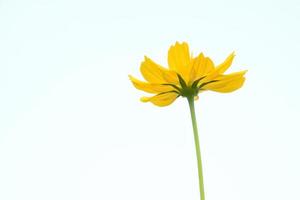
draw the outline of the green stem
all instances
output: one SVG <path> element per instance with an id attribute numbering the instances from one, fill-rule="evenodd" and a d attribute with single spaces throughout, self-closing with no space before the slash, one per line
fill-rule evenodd
<path id="1" fill-rule="evenodd" d="M 200 200 L 205 200 L 204 187 L 203 178 L 203 174 L 202 165 L 200 148 L 198 132 L 197 124 L 196 119 L 194 103 L 194 97 L 187 97 L 188 100 L 191 116 L 193 128 L 195 145 L 197 158 L 198 170 L 199 183 L 200 195 Z"/>

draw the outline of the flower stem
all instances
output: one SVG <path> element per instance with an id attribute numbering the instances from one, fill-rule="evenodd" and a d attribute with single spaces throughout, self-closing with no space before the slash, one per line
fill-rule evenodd
<path id="1" fill-rule="evenodd" d="M 200 200 L 205 200 L 204 186 L 203 179 L 203 175 L 202 164 L 200 148 L 198 132 L 197 124 L 196 119 L 194 103 L 194 97 L 187 97 L 188 101 L 191 115 L 192 122 L 194 135 L 194 139 L 196 151 L 198 168 L 199 185 L 200 193 Z"/>

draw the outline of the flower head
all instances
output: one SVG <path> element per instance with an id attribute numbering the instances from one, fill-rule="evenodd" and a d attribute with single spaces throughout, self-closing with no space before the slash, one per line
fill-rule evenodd
<path id="1" fill-rule="evenodd" d="M 141 102 L 150 102 L 158 106 L 165 106 L 169 105 L 176 100 L 179 96 L 198 99 L 198 92 L 200 92 L 209 90 L 219 92 L 226 93 L 234 91 L 240 88 L 243 84 L 245 80 L 244 74 L 245 74 L 247 70 L 228 74 L 223 74 L 231 65 L 235 55 L 232 53 L 228 56 L 224 62 L 216 66 L 210 58 L 201 53 L 197 57 L 192 57 L 190 53 L 188 44 L 186 42 L 180 43 L 177 42 L 171 46 L 168 52 L 168 68 L 165 68 L 156 63 L 149 58 L 145 56 L 144 60 L 141 64 L 140 69 L 145 81 L 140 81 L 129 74 L 129 77 L 135 87 L 140 90 L 154 94 L 154 96 L 141 98 Z"/>

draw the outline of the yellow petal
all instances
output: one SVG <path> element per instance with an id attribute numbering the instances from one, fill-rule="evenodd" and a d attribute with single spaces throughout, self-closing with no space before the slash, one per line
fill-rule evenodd
<path id="1" fill-rule="evenodd" d="M 205 57 L 203 53 L 202 52 L 199 56 L 193 59 L 193 63 L 192 68 L 190 74 L 190 82 L 192 82 L 196 80 L 205 76 L 210 73 L 215 69 L 213 61 L 208 57 Z"/>
<path id="2" fill-rule="evenodd" d="M 216 85 L 212 84 L 211 86 L 210 84 L 210 89 L 208 90 L 210 90 L 223 93 L 227 93 L 232 92 L 242 87 L 243 83 L 244 83 L 245 79 L 246 78 L 242 77 L 241 78 L 233 80 L 234 81 L 227 82 L 227 83 L 222 85 L 222 83 L 220 83 Z"/>
<path id="3" fill-rule="evenodd" d="M 201 88 L 203 89 L 215 91 L 217 92 L 221 92 L 225 93 L 234 91 L 240 88 L 243 84 L 245 80 L 244 75 L 247 71 L 246 70 L 244 71 L 238 72 L 226 75 L 221 75 L 215 79 L 218 81 L 211 83 L 210 83 Z"/>
<path id="4" fill-rule="evenodd" d="M 175 71 L 184 78 L 185 81 L 188 82 L 189 76 L 189 70 L 190 72 L 189 66 L 191 59 L 189 51 L 189 47 L 187 43 L 186 42 L 180 43 L 176 42 L 176 44 L 171 46 L 168 52 L 168 62 L 169 68 Z"/>
<path id="5" fill-rule="evenodd" d="M 178 94 L 174 92 L 166 92 L 168 93 L 164 93 L 156 95 L 152 97 L 142 97 L 141 100 L 143 102 L 149 102 L 153 103 L 153 104 L 161 107 L 170 105 L 170 104 L 174 102 L 178 96 Z"/>
<path id="6" fill-rule="evenodd" d="M 223 74 L 222 73 L 226 71 L 231 65 L 234 57 L 235 56 L 233 52 L 232 54 L 230 54 L 224 62 L 216 67 L 215 69 L 213 66 L 213 68 L 210 72 L 206 74 L 206 77 L 200 82 L 207 82 L 213 80 L 214 80 L 218 77 L 223 76 Z"/>
<path id="7" fill-rule="evenodd" d="M 248 70 L 244 70 L 242 71 L 236 72 L 224 75 L 223 74 L 219 75 L 215 78 L 215 80 L 226 81 L 236 79 L 241 77 L 245 75 Z"/>
<path id="8" fill-rule="evenodd" d="M 234 52 L 232 53 L 227 57 L 225 61 L 216 67 L 217 70 L 219 74 L 221 74 L 225 72 L 231 65 L 235 56 Z"/>
<path id="9" fill-rule="evenodd" d="M 143 91 L 150 93 L 160 93 L 169 91 L 174 89 L 173 87 L 165 85 L 157 84 L 147 83 L 139 80 L 130 75 L 129 76 L 129 77 L 135 87 L 136 88 Z"/>
<path id="10" fill-rule="evenodd" d="M 145 58 L 143 62 L 141 63 L 140 70 L 142 74 L 145 79 L 146 80 L 151 83 L 170 83 L 174 84 L 178 82 L 176 73 L 168 70 L 165 68 L 157 64 L 149 58 L 145 56 Z"/>

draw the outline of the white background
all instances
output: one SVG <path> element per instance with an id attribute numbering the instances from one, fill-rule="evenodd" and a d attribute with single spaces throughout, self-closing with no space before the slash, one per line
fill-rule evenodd
<path id="1" fill-rule="evenodd" d="M 161 108 L 139 102 L 139 98 L 145 93 L 134 89 L 128 79 L 128 73 L 140 78 L 139 65 L 145 55 L 164 65 L 167 63 L 167 49 L 176 41 L 187 41 L 194 55 L 202 51 L 218 64 L 234 50 L 237 56 L 230 71 L 249 69 L 245 86 L 235 93 L 223 94 L 208 92 L 202 94 L 196 105 L 204 169 L 206 194 L 207 200 L 283 200 L 299 200 L 300 160 L 299 100 L 300 4 L 298 0 L 274 1 L 240 1 L 236 0 L 218 1 L 158 1 L 119 0 L 105 1 L 69 1 L 65 0 L 33 1 L 0 0 L 0 200 L 120 200 L 199 200 L 196 162 L 191 123 L 186 100 L 181 98 L 169 107 Z"/>

